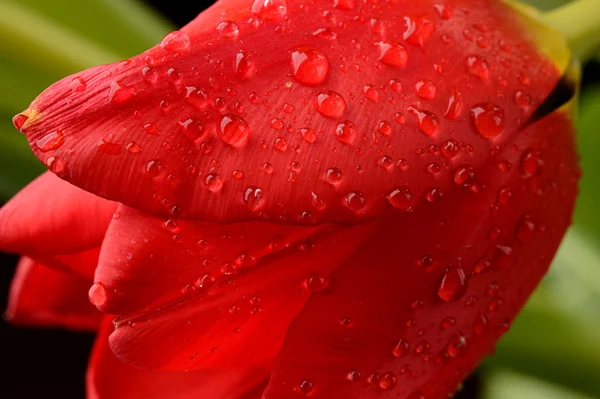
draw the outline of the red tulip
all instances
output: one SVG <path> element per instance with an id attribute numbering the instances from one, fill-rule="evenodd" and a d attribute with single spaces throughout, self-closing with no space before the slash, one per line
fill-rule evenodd
<path id="1" fill-rule="evenodd" d="M 93 68 L 64 79 L 47 89 L 14 122 L 27 137 L 35 154 L 59 177 L 93 194 L 121 204 L 103 201 L 45 175 L 1 211 L 2 249 L 21 253 L 43 262 L 69 266 L 57 256 L 101 248 L 89 300 L 102 311 L 117 318 L 102 327 L 88 374 L 90 398 L 198 397 L 209 398 L 445 398 L 489 352 L 510 324 L 547 269 L 571 219 L 579 175 L 572 122 L 564 109 L 544 109 L 561 79 L 561 68 L 538 48 L 533 35 L 513 8 L 494 0 L 401 1 L 319 0 L 308 2 L 274 0 L 218 2 L 180 31 L 167 35 L 160 45 L 124 62 Z"/>

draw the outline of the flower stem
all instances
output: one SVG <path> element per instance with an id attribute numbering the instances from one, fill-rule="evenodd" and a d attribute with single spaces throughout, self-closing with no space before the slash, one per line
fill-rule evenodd
<path id="1" fill-rule="evenodd" d="M 584 62 L 596 54 L 600 51 L 600 1 L 596 0 L 576 0 L 550 11 L 544 13 L 544 19 L 548 24 L 564 34 L 572 51 Z"/>

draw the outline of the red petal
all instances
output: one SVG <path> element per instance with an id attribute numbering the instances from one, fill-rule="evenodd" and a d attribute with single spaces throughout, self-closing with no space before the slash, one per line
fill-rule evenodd
<path id="1" fill-rule="evenodd" d="M 571 136 L 562 134 L 570 129 L 564 115 L 554 114 L 525 132 L 478 173 L 482 191 L 475 193 L 466 188 L 400 221 L 390 221 L 364 244 L 347 262 L 332 274 L 328 290 L 313 296 L 291 325 L 263 398 L 417 398 L 445 398 L 456 389 L 458 384 L 491 350 L 496 340 L 504 333 L 546 270 L 570 221 L 577 187 L 578 170 Z M 538 156 L 537 171 L 532 175 L 524 172 L 531 152 Z M 497 167 L 498 160 L 514 165 L 512 171 L 505 173 Z M 498 194 L 511 189 L 510 201 L 499 202 Z"/>
<path id="2" fill-rule="evenodd" d="M 97 273 L 97 281 L 104 294 L 99 304 L 102 309 L 122 313 L 139 309 L 118 319 L 118 328 L 111 338 L 111 346 L 120 359 L 144 368 L 187 369 L 230 367 L 232 363 L 268 367 L 278 350 L 290 322 L 313 291 L 325 288 L 327 275 L 348 256 L 373 228 L 369 225 L 342 228 L 338 226 L 298 227 L 255 222 L 222 225 L 188 221 L 168 222 L 147 216 L 123 207 L 120 217 L 109 228 L 101 263 Z M 170 232 L 164 225 L 175 229 Z"/>
<path id="3" fill-rule="evenodd" d="M 8 307 L 5 314 L 8 320 L 14 324 L 50 327 L 60 327 L 78 330 L 85 330 L 96 331 L 102 316 L 87 300 L 87 292 L 90 285 L 89 281 L 73 274 L 62 273 L 38 263 L 27 257 L 23 257 L 19 264 L 11 286 Z"/>
<path id="4" fill-rule="evenodd" d="M 87 391 L 88 399 L 219 399 L 227 398 L 232 399 L 241 398 L 266 376 L 266 370 L 233 368 L 227 370 L 175 371 L 141 370 L 128 365 L 118 360 L 108 346 L 108 337 L 113 330 L 112 322 L 109 317 L 105 317 L 94 347 L 88 368 L 87 379 Z"/>
<path id="5" fill-rule="evenodd" d="M 37 256 L 77 253 L 99 247 L 109 222 L 116 208 L 116 204 L 99 198 L 65 182 L 48 172 L 40 176 L 20 192 L 0 210 L 0 251 Z"/>
<path id="6" fill-rule="evenodd" d="M 36 99 L 21 119 L 28 118 L 22 127 L 36 155 L 60 176 L 89 191 L 151 213 L 214 221 L 237 221 L 255 219 L 301 223 L 366 220 L 408 211 L 427 200 L 430 190 L 447 191 L 453 186 L 453 167 L 464 162 L 477 169 L 487 161 L 490 151 L 514 138 L 532 110 L 524 110 L 514 101 L 513 89 L 520 88 L 538 104 L 544 100 L 560 77 L 554 65 L 539 54 L 524 28 L 519 26 L 514 11 L 500 2 L 455 1 L 455 12 L 441 12 L 437 0 L 382 2 L 364 7 L 353 2 L 333 8 L 331 0 L 304 2 L 248 2 L 222 0 L 182 30 L 168 35 L 161 45 L 127 61 L 88 70 L 58 82 Z"/>

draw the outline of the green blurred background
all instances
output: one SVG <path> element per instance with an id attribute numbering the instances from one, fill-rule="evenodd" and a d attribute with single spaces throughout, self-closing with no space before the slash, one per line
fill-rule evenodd
<path id="1" fill-rule="evenodd" d="M 578 137 L 584 174 L 574 225 L 565 240 L 548 276 L 497 348 L 496 355 L 486 360 L 478 373 L 484 381 L 481 397 L 488 399 L 572 399 L 600 398 L 600 213 L 596 208 L 600 201 L 600 138 L 596 131 L 600 126 L 600 84 L 600 76 L 588 76 L 588 83 L 581 94 Z M 175 28 L 156 12 L 135 0 L 0 0 L 0 127 L 0 203 L 4 202 L 45 169 L 31 153 L 25 140 L 12 126 L 11 117 L 26 108 L 32 99 L 47 86 L 66 75 L 94 65 L 128 58 L 159 42 L 166 32 Z M 568 0 L 525 0 L 541 9 L 552 9 Z M 588 74 L 599 75 L 600 67 L 588 68 Z"/>

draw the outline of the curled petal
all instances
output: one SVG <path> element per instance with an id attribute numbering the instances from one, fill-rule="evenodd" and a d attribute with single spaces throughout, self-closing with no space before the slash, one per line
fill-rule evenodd
<path id="1" fill-rule="evenodd" d="M 0 251 L 37 256 L 47 256 L 76 253 L 99 247 L 116 207 L 115 203 L 99 198 L 72 185 L 47 172 L 37 178 L 0 209 Z"/>
<path id="2" fill-rule="evenodd" d="M 117 359 L 111 351 L 108 345 L 108 337 L 113 329 L 111 318 L 106 316 L 97 337 L 87 371 L 87 394 L 89 399 L 192 399 L 201 398 L 206 399 L 243 398 L 246 392 L 253 390 L 255 385 L 259 384 L 266 374 L 266 370 L 254 369 L 231 368 L 227 370 L 175 371 L 141 370 L 126 364 Z"/>
<path id="3" fill-rule="evenodd" d="M 19 325 L 51 327 L 59 327 L 76 330 L 96 331 L 102 316 L 87 300 L 87 293 L 91 282 L 75 274 L 63 273 L 47 267 L 24 256 L 20 261 L 10 289 L 9 301 L 5 316 L 10 322 Z"/>

